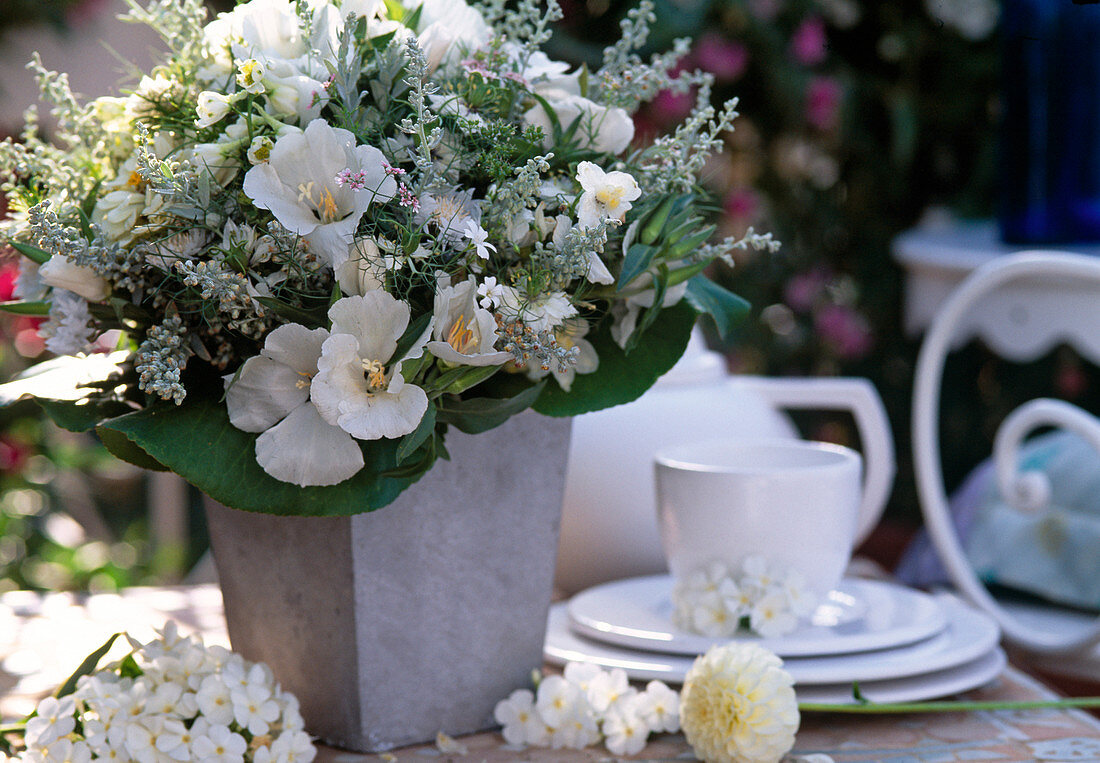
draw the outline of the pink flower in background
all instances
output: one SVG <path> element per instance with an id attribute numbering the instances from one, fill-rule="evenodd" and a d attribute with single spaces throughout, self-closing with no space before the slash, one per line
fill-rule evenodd
<path id="1" fill-rule="evenodd" d="M 807 19 L 798 27 L 792 36 L 790 43 L 790 55 L 799 63 L 805 66 L 813 66 L 822 62 L 826 58 L 827 46 L 825 24 L 822 18 L 816 16 Z"/>
<path id="2" fill-rule="evenodd" d="M 0 302 L 12 300 L 16 281 L 19 271 L 18 263 L 14 260 L 7 262 L 0 262 Z"/>
<path id="3" fill-rule="evenodd" d="M 749 51 L 742 43 L 728 40 L 716 33 L 709 33 L 700 38 L 693 53 L 694 62 L 702 69 L 713 74 L 720 80 L 735 80 L 745 72 L 749 59 Z"/>
<path id="4" fill-rule="evenodd" d="M 690 113 L 695 102 L 694 91 L 686 93 L 676 93 L 666 90 L 657 94 L 652 103 L 652 113 L 658 123 L 666 124 L 672 122 L 678 122 L 682 120 Z"/>
<path id="5" fill-rule="evenodd" d="M 735 221 L 744 221 L 754 218 L 760 205 L 760 200 L 755 190 L 749 187 L 734 188 L 727 194 L 723 201 L 723 207 L 727 215 Z"/>
<path id="6" fill-rule="evenodd" d="M 873 344 L 873 339 L 870 327 L 865 317 L 854 309 L 841 305 L 826 305 L 817 312 L 814 317 L 815 329 L 832 348 L 841 359 L 854 360 L 865 356 L 870 350 Z"/>
<path id="7" fill-rule="evenodd" d="M 823 294 L 829 278 L 828 273 L 820 268 L 795 274 L 787 283 L 784 290 L 784 299 L 788 306 L 797 312 L 806 313 L 811 310 Z"/>
<path id="8" fill-rule="evenodd" d="M 807 89 L 806 98 L 806 120 L 813 127 L 822 131 L 828 131 L 836 127 L 843 95 L 843 88 L 839 81 L 832 77 L 820 76 L 813 79 Z"/>

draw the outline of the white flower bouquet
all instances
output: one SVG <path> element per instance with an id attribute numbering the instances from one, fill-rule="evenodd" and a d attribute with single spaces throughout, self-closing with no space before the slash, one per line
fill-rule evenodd
<path id="1" fill-rule="evenodd" d="M 32 63 L 59 125 L 53 144 L 38 137 L 33 115 L 21 140 L 0 143 L 0 173 L 12 212 L 3 236 L 23 257 L 16 301 L 0 308 L 48 318 L 40 329 L 58 357 L 0 388 L 0 404 L 31 396 L 64 428 L 96 431 L 115 455 L 143 466 L 175 471 L 226 506 L 278 514 L 337 515 L 383 507 L 445 454 L 448 428 L 480 434 L 527 407 L 563 417 L 629 401 L 644 392 L 681 354 L 698 313 L 709 314 L 723 333 L 745 313 L 745 302 L 705 278 L 707 265 L 744 247 L 775 249 L 775 241 L 757 234 L 713 243 L 694 177 L 736 116 L 733 102 L 719 113 L 710 107 L 707 76 L 675 70 L 687 42 L 646 62 L 638 55 L 653 16 L 645 1 L 629 15 L 598 70 L 571 70 L 539 50 L 560 12 L 554 3 L 490 1 L 478 8 L 453 0 L 253 0 L 207 23 L 201 0 L 156 0 L 147 9 L 133 3 L 128 17 L 160 32 L 171 54 L 125 96 L 78 102 L 63 76 Z M 632 110 L 666 89 L 699 89 L 699 107 L 674 133 L 646 147 L 633 146 Z"/>

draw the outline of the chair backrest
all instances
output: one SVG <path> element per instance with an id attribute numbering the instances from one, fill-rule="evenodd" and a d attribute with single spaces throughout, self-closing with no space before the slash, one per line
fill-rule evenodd
<path id="1" fill-rule="evenodd" d="M 998 620 L 1007 641 L 1034 652 L 1050 654 L 1076 652 L 1100 643 L 1100 618 L 1088 628 L 1041 630 L 1008 612 L 987 590 L 968 561 L 951 520 L 942 473 L 939 437 L 940 390 L 947 353 L 972 337 L 980 336 L 993 351 L 1011 361 L 1022 362 L 1036 359 L 1061 343 L 1068 344 L 1093 363 L 1100 364 L 1100 257 L 1052 252 L 1026 252 L 998 258 L 971 273 L 943 304 L 927 330 L 917 362 L 913 406 L 913 447 L 918 490 L 927 530 L 953 582 L 968 599 Z M 995 438 L 994 451 L 998 487 L 1004 500 L 1019 511 L 1044 511 L 1051 492 L 1045 476 L 1037 472 L 1017 472 L 1018 449 L 1025 436 L 1040 425 L 1071 429 L 1090 442 L 1100 455 L 1100 419 L 1061 400 L 1037 399 L 1020 406 L 1004 420 Z"/>

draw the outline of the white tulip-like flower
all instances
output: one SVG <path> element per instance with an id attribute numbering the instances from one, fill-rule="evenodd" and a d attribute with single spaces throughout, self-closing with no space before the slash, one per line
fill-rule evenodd
<path id="1" fill-rule="evenodd" d="M 311 121 L 304 131 L 288 133 L 279 137 L 271 150 L 268 162 L 252 167 L 245 176 L 243 189 L 256 206 L 270 210 L 279 222 L 289 230 L 304 236 L 313 250 L 335 268 L 347 261 L 349 248 L 360 219 L 371 204 L 389 200 L 396 192 L 396 180 L 385 172 L 388 165 L 381 151 L 371 146 L 356 145 L 354 136 L 348 131 L 331 127 L 321 119 Z M 360 187 L 336 183 L 337 176 L 348 170 L 364 181 Z"/>
<path id="2" fill-rule="evenodd" d="M 578 164 L 576 178 L 583 190 L 577 207 L 578 225 L 586 228 L 595 227 L 601 220 L 610 219 L 622 221 L 632 206 L 632 202 L 640 196 L 641 192 L 636 180 L 628 173 L 618 171 L 606 172 L 591 162 L 583 161 Z"/>
<path id="3" fill-rule="evenodd" d="M 198 128 L 206 128 L 215 124 L 225 117 L 231 110 L 232 102 L 227 95 L 211 91 L 203 91 L 198 95 L 196 108 L 197 118 L 195 123 Z"/>
<path id="4" fill-rule="evenodd" d="M 634 123 L 629 114 L 621 107 L 607 107 L 590 100 L 568 89 L 559 87 L 536 88 L 537 93 L 544 99 L 554 112 L 563 129 L 580 119 L 575 138 L 580 143 L 580 147 L 603 153 L 620 154 L 629 146 L 634 137 Z M 540 101 L 527 111 L 523 117 L 526 124 L 540 127 L 543 132 L 543 147 L 550 150 L 555 144 L 553 133 L 553 123 Z"/>
<path id="5" fill-rule="evenodd" d="M 399 339 L 407 328 L 410 316 L 409 305 L 380 289 L 362 295 L 342 298 L 328 310 L 332 323 L 331 334 L 324 342 L 311 389 L 311 399 L 323 419 L 359 439 L 397 438 L 414 431 L 427 409 L 427 394 L 419 387 L 405 382 L 400 369 L 404 361 L 421 356 L 430 334 L 431 325 L 413 344 L 402 358 L 393 357 Z"/>
<path id="6" fill-rule="evenodd" d="M 46 284 L 54 288 L 65 289 L 79 295 L 89 302 L 101 302 L 110 294 L 110 288 L 106 280 L 97 274 L 91 268 L 78 265 L 64 255 L 56 254 L 38 268 L 38 276 Z"/>
<path id="7" fill-rule="evenodd" d="M 500 290 L 500 299 L 497 312 L 508 320 L 520 320 L 533 330 L 537 332 L 551 329 L 562 324 L 566 319 L 577 315 L 577 309 L 570 301 L 565 293 L 560 291 L 545 292 L 532 298 L 512 286 L 501 285 Z"/>
<path id="8" fill-rule="evenodd" d="M 475 366 L 502 365 L 512 359 L 512 353 L 494 350 L 497 334 L 497 325 L 491 313 L 477 304 L 477 285 L 475 277 L 471 276 L 466 280 L 451 286 L 449 277 L 439 278 L 434 305 L 435 323 L 431 340 L 425 347 L 433 356 L 447 363 Z"/>
<path id="9" fill-rule="evenodd" d="M 479 11 L 462 0 L 425 0 L 421 6 L 420 31 L 416 40 L 427 58 L 429 68 L 433 70 L 443 63 L 449 63 L 489 42 L 493 31 Z"/>
<path id="10" fill-rule="evenodd" d="M 782 667 L 782 661 L 766 649 L 748 642 L 732 642 L 712 648 L 696 660 L 686 675 L 680 699 L 680 723 L 682 731 L 698 757 L 710 763 L 776 763 L 792 748 L 800 720 L 792 677 Z"/>
<path id="11" fill-rule="evenodd" d="M 261 94 L 266 90 L 263 81 L 266 74 L 266 68 L 262 62 L 254 58 L 250 58 L 239 63 L 237 69 L 236 80 L 239 86 L 246 92 L 253 94 Z"/>
<path id="12" fill-rule="evenodd" d="M 342 293 L 347 296 L 362 295 L 370 291 L 383 288 L 385 281 L 386 266 L 378 246 L 372 239 L 364 237 L 355 239 L 349 250 L 349 257 L 335 272 Z"/>
<path id="13" fill-rule="evenodd" d="M 321 328 L 310 330 L 298 324 L 287 324 L 277 328 L 269 334 L 259 355 L 249 358 L 241 368 L 236 380 L 227 375 L 226 403 L 231 424 L 244 431 L 261 433 L 256 442 L 256 460 L 266 472 L 277 479 L 302 486 L 331 485 L 350 478 L 364 466 L 362 452 L 350 435 L 321 417 L 310 398 L 311 380 L 315 382 L 323 344 L 329 337 L 329 332 Z"/>

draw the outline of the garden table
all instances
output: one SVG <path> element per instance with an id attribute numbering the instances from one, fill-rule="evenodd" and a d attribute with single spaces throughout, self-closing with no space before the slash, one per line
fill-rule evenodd
<path id="1" fill-rule="evenodd" d="M 0 717 L 13 720 L 32 709 L 37 698 L 49 692 L 112 633 L 122 629 L 145 641 L 169 619 L 175 620 L 183 632 L 201 632 L 206 642 L 227 644 L 220 594 L 216 586 L 200 586 L 128 589 L 120 594 L 103 594 L 81 597 L 64 593 L 37 594 L 19 591 L 0 594 Z M 796 742 L 795 753 L 824 752 L 835 760 L 886 763 L 994 760 L 999 761 L 1100 760 L 1100 720 L 1077 709 L 1052 709 L 862 716 L 835 714 L 805 714 Z M 323 748 L 317 761 L 332 763 L 387 760 L 413 761 L 463 759 L 474 761 L 606 761 L 613 758 L 602 746 L 576 751 L 508 748 L 498 733 L 488 732 L 458 739 L 467 753 L 442 752 L 433 745 L 395 750 L 388 756 L 358 754 Z M 993 700 L 1049 699 L 1056 696 L 1040 682 L 1011 666 L 993 684 L 965 696 L 972 699 Z M 681 735 L 656 736 L 635 760 L 691 760 L 690 749 Z"/>

